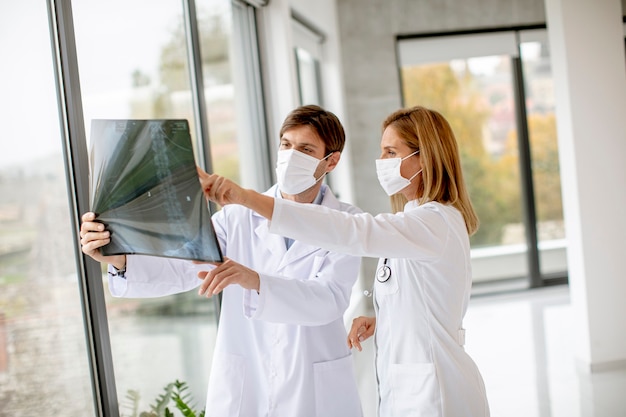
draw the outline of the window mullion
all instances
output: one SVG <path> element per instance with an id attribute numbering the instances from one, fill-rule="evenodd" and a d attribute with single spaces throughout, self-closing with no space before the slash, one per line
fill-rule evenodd
<path id="1" fill-rule="evenodd" d="M 71 2 L 60 0 L 48 0 L 48 10 L 59 113 L 67 182 L 70 199 L 73 235 L 78 237 L 80 214 L 89 211 L 89 170 L 84 121 Z M 100 264 L 83 255 L 77 238 L 74 245 L 75 250 L 86 338 L 90 361 L 90 368 L 96 415 L 106 417 L 118 417 L 119 413 L 104 294 Z"/>

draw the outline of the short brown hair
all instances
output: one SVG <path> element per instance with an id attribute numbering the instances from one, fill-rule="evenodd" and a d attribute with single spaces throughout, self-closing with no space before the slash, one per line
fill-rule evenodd
<path id="1" fill-rule="evenodd" d="M 282 125 L 280 130 L 279 139 L 283 136 L 284 132 L 295 127 L 306 125 L 311 126 L 325 145 L 325 154 L 342 151 L 345 143 L 345 132 L 341 123 L 335 114 L 316 105 L 306 105 L 298 107 L 289 113 Z"/>
<path id="2" fill-rule="evenodd" d="M 471 235 L 478 229 L 479 221 L 473 207 L 464 181 L 457 141 L 451 127 L 446 119 L 439 112 L 419 106 L 399 110 L 387 116 L 382 126 L 383 131 L 389 127 L 393 128 L 397 134 L 401 136 L 407 146 L 415 151 L 420 150 L 419 154 L 422 159 L 422 184 L 418 192 L 421 203 L 433 201 L 451 205 L 457 208 L 462 214 L 466 224 L 467 231 Z M 402 202 L 403 194 L 396 194 L 391 199 L 393 211 L 400 211 L 406 202 L 406 197 Z"/>

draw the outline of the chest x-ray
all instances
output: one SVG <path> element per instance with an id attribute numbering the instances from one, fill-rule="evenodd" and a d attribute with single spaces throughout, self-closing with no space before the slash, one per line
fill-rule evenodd
<path id="1" fill-rule="evenodd" d="M 103 255 L 126 254 L 139 254 L 195 260 L 219 262 L 223 260 L 204 195 L 198 178 L 187 120 L 112 120 L 94 119 L 91 126 L 90 171 L 90 205 L 98 220 L 104 223 L 111 234 L 111 242 L 102 248 Z"/>

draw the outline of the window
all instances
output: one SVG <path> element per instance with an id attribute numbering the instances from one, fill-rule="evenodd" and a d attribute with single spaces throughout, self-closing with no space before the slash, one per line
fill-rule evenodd
<path id="1" fill-rule="evenodd" d="M 197 162 L 251 187 L 266 188 L 271 180 L 256 35 L 256 8 L 266 3 L 232 0 L 165 1 L 115 1 L 99 4 L 85 1 L 41 3 L 27 0 L 14 5 L 0 5 L 0 53 L 12 62 L 0 80 L 3 96 L 0 113 L 5 116 L 0 159 L 0 377 L 0 416 L 59 415 L 81 417 L 93 415 L 122 416 L 146 411 L 169 382 L 184 380 L 199 409 L 203 407 L 217 325 L 219 303 L 189 294 L 149 299 L 113 299 L 109 293 L 103 267 L 89 260 L 86 266 L 77 241 L 78 222 L 88 199 L 87 152 L 92 118 L 186 118 L 191 124 Z"/>
<path id="2" fill-rule="evenodd" d="M 260 61 L 258 47 L 256 16 L 255 8 L 242 1 L 231 1 L 234 29 L 232 33 L 232 75 L 235 94 L 236 118 L 240 185 L 258 190 L 265 190 L 273 184 L 270 152 L 270 145 L 265 118 L 264 100 L 262 89 Z M 215 172 L 228 176 L 226 172 L 222 172 L 215 161 Z M 212 142 L 212 147 L 217 145 Z M 217 148 L 214 153 L 218 152 Z"/>
<path id="3" fill-rule="evenodd" d="M 194 92 L 190 72 L 191 66 L 183 3 L 175 0 L 161 2 L 116 0 L 105 3 L 77 0 L 72 3 L 86 137 L 88 142 L 91 119 L 133 119 L 188 119 L 195 145 L 197 163 L 201 163 L 204 144 L 199 137 L 201 120 L 194 108 Z M 188 383 L 191 395 L 200 404 L 204 404 L 211 354 L 215 339 L 217 323 L 216 305 L 210 300 L 199 298 L 194 292 L 149 299 L 112 298 L 108 289 L 107 274 L 102 274 L 117 395 L 121 416 L 132 405 L 127 397 L 137 395 L 139 411 L 148 410 L 151 403 L 167 384 L 177 379 Z M 198 13 L 198 21 L 202 23 L 201 39 L 205 36 L 205 43 L 211 42 L 212 50 L 203 57 L 203 67 L 207 73 L 205 80 L 208 115 L 202 115 L 215 123 L 209 129 L 209 136 L 215 134 L 222 141 L 228 141 L 232 136 L 232 90 L 228 88 L 230 74 L 228 41 L 230 36 L 230 10 L 226 0 L 208 11 Z"/>
<path id="4" fill-rule="evenodd" d="M 508 287 L 542 285 L 553 274 L 562 277 L 567 268 L 556 140 L 554 101 L 545 30 L 520 32 L 495 32 L 400 39 L 398 45 L 404 106 L 420 104 L 438 110 L 449 120 L 455 132 L 462 156 L 463 167 L 473 203 L 482 222 L 479 231 L 471 239 L 474 282 L 499 282 Z M 531 150 L 527 161 L 524 157 L 527 148 Z"/>
<path id="5" fill-rule="evenodd" d="M 540 273 L 544 276 L 558 274 L 567 269 L 565 228 L 563 220 L 563 211 L 561 195 L 560 170 L 559 166 L 554 89 L 546 30 L 541 30 L 521 32 L 520 37 L 520 56 L 523 67 L 523 74 L 525 85 L 526 111 L 532 164 L 532 179 L 535 196 Z"/>
<path id="6" fill-rule="evenodd" d="M 81 305 L 81 290 L 75 264 L 76 239 L 72 229 L 56 96 L 47 10 L 45 2 L 26 0 L 15 3 L 6 1 L 0 4 L 0 54 L 11 64 L 4 67 L 0 81 L 3 132 L 0 139 L 0 281 L 0 416 L 53 416 L 83 417 L 95 415 L 88 356 Z"/>
<path id="7" fill-rule="evenodd" d="M 318 31 L 312 28 L 309 24 L 305 23 L 304 19 L 294 14 L 292 17 L 292 31 L 294 38 L 294 50 L 298 80 L 298 88 L 300 101 L 300 105 L 315 104 L 323 106 L 322 88 L 321 81 L 320 64 L 322 57 L 322 45 L 324 41 L 323 35 Z"/>

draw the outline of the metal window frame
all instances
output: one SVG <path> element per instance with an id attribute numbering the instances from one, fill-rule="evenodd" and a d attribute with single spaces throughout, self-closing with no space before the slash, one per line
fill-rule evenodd
<path id="1" fill-rule="evenodd" d="M 80 214 L 89 210 L 89 171 L 82 101 L 71 2 L 70 0 L 48 0 L 47 4 L 56 84 L 56 89 L 63 146 L 63 152 L 72 221 L 72 236 L 78 236 L 80 228 Z M 76 242 L 75 249 L 87 349 L 89 355 L 92 390 L 96 415 L 106 417 L 119 417 L 119 409 L 111 351 L 106 307 L 100 265 L 83 254 Z"/>
<path id="2" fill-rule="evenodd" d="M 538 244 L 537 223 L 535 195 L 532 171 L 532 159 L 526 107 L 526 97 L 523 74 L 521 52 L 520 50 L 517 55 L 511 58 L 513 77 L 513 88 L 516 105 L 516 120 L 518 141 L 521 195 L 527 246 L 527 261 L 529 280 L 529 284 L 531 288 L 543 286 L 540 268 L 540 262 Z M 518 39 L 518 48 L 521 47 Z"/>
<path id="3" fill-rule="evenodd" d="M 258 8 L 267 6 L 269 4 L 270 0 L 239 0 L 243 2 L 244 2 L 253 7 L 254 7 Z"/>

